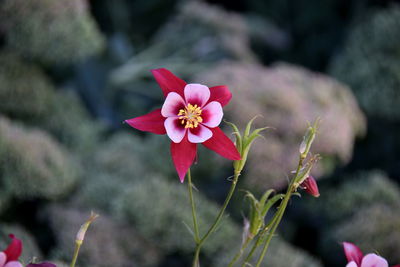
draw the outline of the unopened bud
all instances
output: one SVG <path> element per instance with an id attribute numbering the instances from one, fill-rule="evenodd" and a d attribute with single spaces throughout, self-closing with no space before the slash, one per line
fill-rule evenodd
<path id="1" fill-rule="evenodd" d="M 91 214 L 89 218 L 81 227 L 77 234 L 76 238 L 76 242 L 80 244 L 83 242 L 86 232 L 91 223 L 98 217 L 100 216 L 92 211 Z"/>
<path id="2" fill-rule="evenodd" d="M 308 176 L 303 182 L 300 186 L 303 189 L 308 193 L 314 197 L 319 197 L 320 195 L 317 183 L 313 176 Z"/>

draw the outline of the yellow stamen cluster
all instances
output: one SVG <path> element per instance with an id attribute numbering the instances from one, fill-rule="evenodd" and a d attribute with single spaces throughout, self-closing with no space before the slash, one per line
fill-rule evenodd
<path id="1" fill-rule="evenodd" d="M 197 125 L 203 121 L 203 120 L 201 116 L 200 116 L 202 112 L 201 108 L 196 105 L 198 104 L 193 105 L 189 104 L 184 108 L 186 109 L 180 109 L 178 115 L 182 125 L 185 124 L 185 128 L 195 128 L 199 126 Z"/>

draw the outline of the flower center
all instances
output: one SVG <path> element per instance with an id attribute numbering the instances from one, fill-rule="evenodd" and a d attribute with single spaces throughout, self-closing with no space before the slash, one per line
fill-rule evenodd
<path id="1" fill-rule="evenodd" d="M 189 104 L 183 109 L 180 109 L 178 115 L 182 125 L 185 124 L 185 128 L 195 128 L 199 126 L 197 125 L 203 121 L 203 120 L 201 116 L 200 116 L 202 112 L 201 108 L 196 105 L 198 104 L 193 105 Z"/>

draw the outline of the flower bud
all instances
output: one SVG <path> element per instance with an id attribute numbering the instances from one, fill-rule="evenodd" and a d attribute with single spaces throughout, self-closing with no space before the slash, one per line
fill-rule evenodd
<path id="1" fill-rule="evenodd" d="M 89 218 L 81 227 L 77 234 L 76 239 L 76 243 L 82 244 L 83 241 L 87 230 L 90 225 L 99 215 L 95 213 L 92 212 L 90 217 Z"/>
<path id="2" fill-rule="evenodd" d="M 302 158 L 306 158 L 308 153 L 309 153 L 311 146 L 314 141 L 320 122 L 320 121 L 321 120 L 317 119 L 312 126 L 309 126 L 301 144 L 300 143 L 299 151 Z"/>
<path id="3" fill-rule="evenodd" d="M 300 186 L 303 189 L 308 193 L 314 197 L 319 197 L 320 195 L 318 187 L 316 180 L 312 176 L 308 176 L 302 183 Z"/>

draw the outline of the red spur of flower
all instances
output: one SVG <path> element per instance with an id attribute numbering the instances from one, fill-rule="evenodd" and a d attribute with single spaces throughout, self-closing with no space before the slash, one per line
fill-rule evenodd
<path id="1" fill-rule="evenodd" d="M 209 87 L 199 84 L 189 84 L 177 77 L 167 69 L 162 68 L 151 71 L 162 90 L 165 98 L 162 108 L 157 109 L 143 116 L 134 118 L 124 121 L 134 128 L 143 131 L 151 132 L 157 134 L 167 134 L 171 141 L 171 151 L 172 159 L 181 182 L 183 182 L 186 174 L 195 159 L 197 151 L 197 144 L 201 143 L 207 148 L 214 151 L 224 157 L 231 160 L 240 160 L 240 155 L 232 141 L 228 138 L 218 126 L 221 122 L 223 115 L 222 107 L 228 104 L 232 96 L 227 86 L 222 85 L 220 86 Z"/>
<path id="2" fill-rule="evenodd" d="M 12 240 L 11 242 L 6 249 L 2 252 L 0 252 L 0 267 L 22 267 L 22 265 L 18 260 L 22 252 L 22 244 L 21 240 L 17 239 L 13 234 L 8 235 Z"/>

